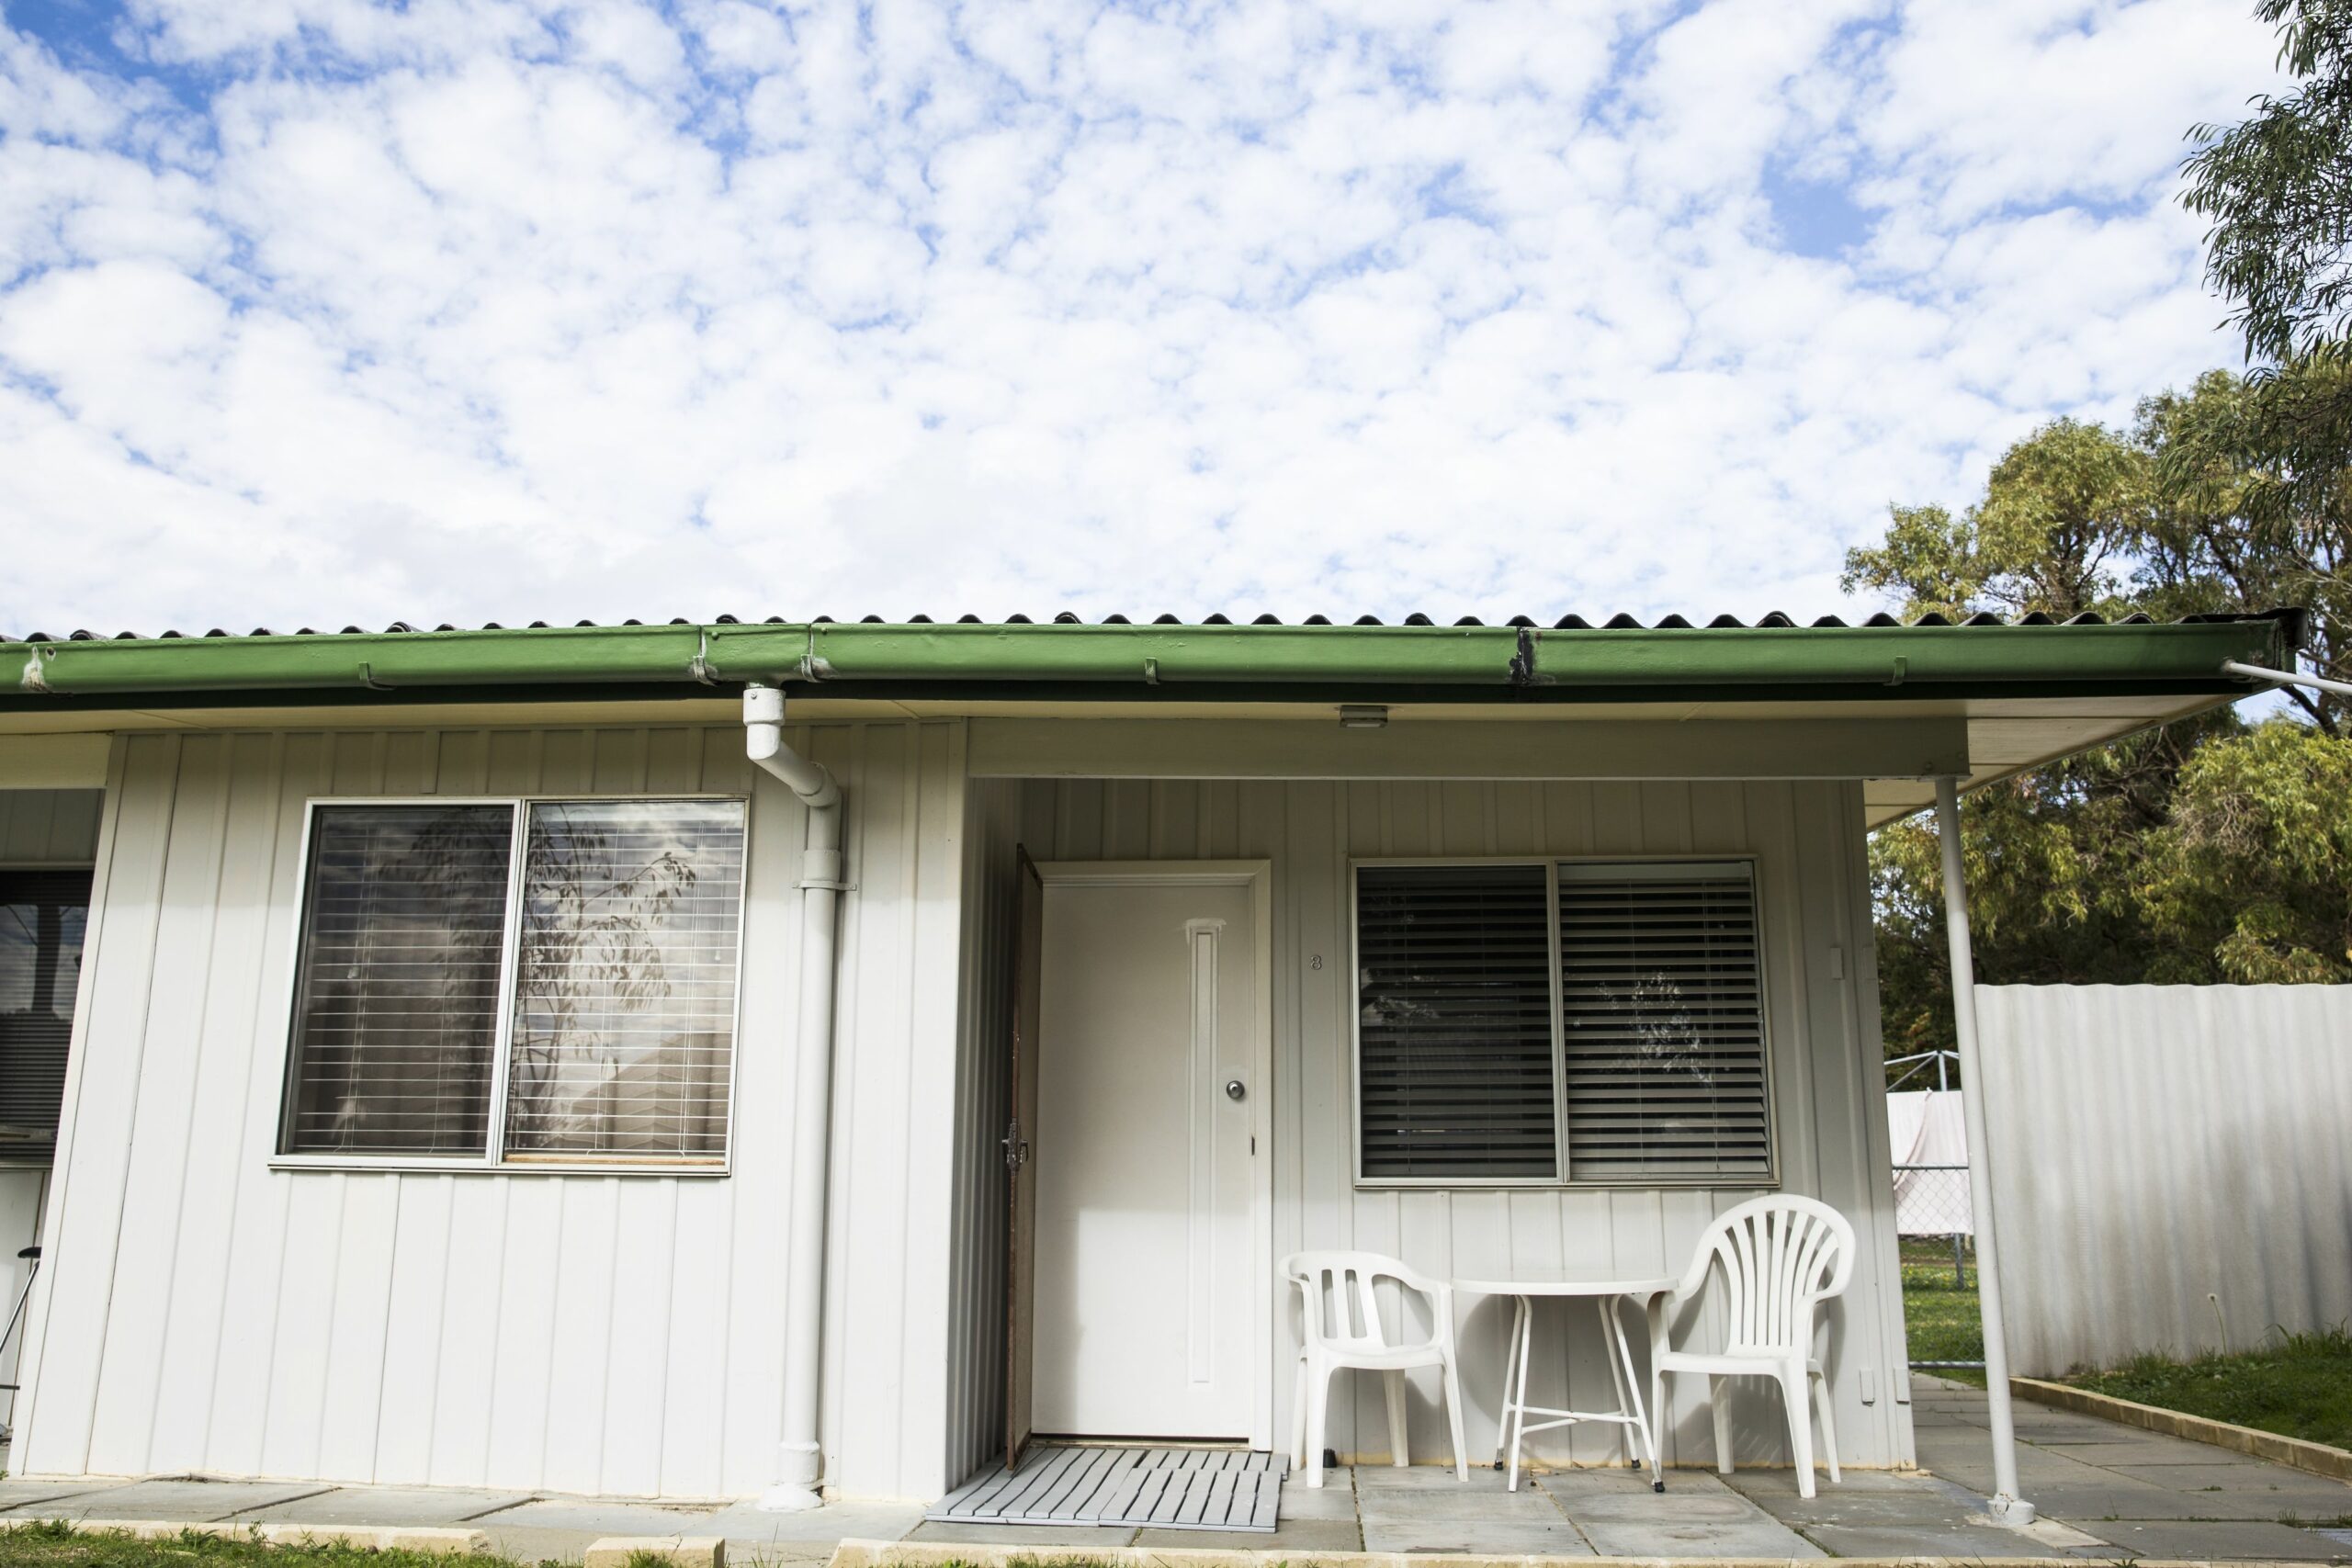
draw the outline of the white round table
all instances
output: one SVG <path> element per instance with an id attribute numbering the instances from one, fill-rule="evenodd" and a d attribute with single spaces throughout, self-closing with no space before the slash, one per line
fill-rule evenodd
<path id="1" fill-rule="evenodd" d="M 1527 1434 L 1585 1422 L 1611 1423 L 1627 1429 L 1628 1461 L 1638 1465 L 1645 1453 L 1655 1492 L 1664 1490 L 1656 1440 L 1638 1389 L 1638 1379 L 1618 1309 L 1628 1298 L 1640 1298 L 1644 1304 L 1679 1283 L 1672 1278 L 1602 1280 L 1453 1280 L 1456 1292 L 1513 1297 L 1515 1304 L 1504 1382 L 1505 1395 L 1496 1463 L 1502 1468 L 1508 1452 L 1509 1489 L 1515 1492 L 1522 1442 Z M 1538 1298 L 1592 1300 L 1602 1325 L 1605 1351 L 1617 1397 L 1614 1412 L 1560 1410 L 1529 1406 L 1525 1401 L 1532 1337 L 1532 1301 Z"/>

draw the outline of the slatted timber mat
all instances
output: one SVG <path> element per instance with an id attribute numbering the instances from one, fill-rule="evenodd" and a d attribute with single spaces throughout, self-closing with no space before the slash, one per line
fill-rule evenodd
<path id="1" fill-rule="evenodd" d="M 1166 1529 L 1272 1532 L 1276 1527 L 1281 1486 L 1288 1463 L 1286 1456 L 1244 1450 L 1074 1445 L 1035 1447 L 1014 1472 L 988 1468 L 934 1506 L 927 1520 L 961 1523 L 1110 1526 L 1148 1526 Z"/>

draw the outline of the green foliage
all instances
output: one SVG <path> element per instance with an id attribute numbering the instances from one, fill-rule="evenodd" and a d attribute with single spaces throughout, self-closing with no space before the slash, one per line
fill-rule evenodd
<path id="1" fill-rule="evenodd" d="M 2280 364 L 2346 344 L 2352 286 L 2352 0 L 2259 0 L 2256 15 L 2280 29 L 2279 66 L 2297 80 L 2290 91 L 2255 99 L 2251 116 L 2233 128 L 2201 124 L 2190 132 L 2197 148 L 2185 164 L 2184 205 L 2207 220 L 2207 281 L 2234 306 L 2230 320 L 2243 328 L 2250 354 Z"/>
<path id="2" fill-rule="evenodd" d="M 2351 713 L 2335 698 L 2300 694 L 2301 722 L 2248 727 L 2230 711 L 2170 725 L 1972 794 L 1962 806 L 1977 975 L 1984 983 L 2193 983 L 2352 979 L 2352 756 L 2335 734 Z M 2183 394 L 2149 399 L 2129 434 L 2062 419 L 2031 433 L 1993 468 L 1983 499 L 1957 519 L 1941 507 L 1895 507 L 1883 542 L 1849 552 L 1843 583 L 1894 597 L 1905 614 L 2180 615 L 2309 605 L 2311 661 L 2328 671 L 2352 650 L 2352 468 L 2306 474 L 2298 464 L 2328 461 L 2316 436 L 2297 458 L 2281 459 L 2281 433 L 2332 400 L 2335 371 L 2304 367 L 2259 381 L 2215 371 Z M 1916 818 L 1881 830 L 1871 843 L 1884 1040 L 1890 1056 L 1952 1043 L 1939 842 L 1932 821 Z"/>
<path id="3" fill-rule="evenodd" d="M 81 1531 L 63 1522 L 27 1522 L 0 1528 L 0 1568 L 448 1568 L 453 1560 L 444 1555 L 411 1551 L 385 1551 L 323 1543 L 272 1545 L 253 1535 L 224 1538 L 189 1531 L 169 1540 L 137 1540 L 126 1532 Z M 522 1568 L 513 1559 L 480 1552 L 462 1559 L 466 1568 Z"/>
<path id="4" fill-rule="evenodd" d="M 2147 854 L 2132 884 L 2155 934 L 2176 951 L 2210 954 L 2222 977 L 2236 983 L 2341 983 L 2352 979 L 2352 742 L 2277 720 L 2199 748 L 2180 770 L 2169 821 L 2145 839 Z"/>
<path id="5" fill-rule="evenodd" d="M 2148 453 L 2098 425 L 2062 419 L 2046 425 L 2010 449 L 1991 473 L 1984 500 L 1957 520 L 1940 506 L 1894 507 L 1884 544 L 1849 551 L 1840 587 L 1901 596 L 1907 616 L 1934 613 L 1953 618 L 1988 608 L 2013 615 L 2043 613 L 2059 618 L 2119 605 L 2118 565 L 2137 545 L 2148 528 L 2154 483 Z"/>
<path id="6" fill-rule="evenodd" d="M 2274 1334 L 2260 1349 L 2232 1355 L 2208 1353 L 2184 1362 L 2160 1354 L 2143 1355 L 2117 1370 L 2076 1374 L 2067 1381 L 2098 1393 L 2314 1442 L 2352 1448 L 2352 1335 L 2341 1326 L 2317 1334 Z"/>
<path id="7" fill-rule="evenodd" d="M 2149 583 L 2151 614 L 2177 615 L 2234 606 L 2299 605 L 2312 613 L 2304 661 L 2319 674 L 2352 678 L 2352 359 L 2324 356 L 2288 364 L 2273 375 L 2245 379 L 2220 370 L 2200 378 L 2187 396 L 2168 392 L 2142 404 L 2137 441 L 2151 456 L 2163 504 L 2141 547 L 2159 570 Z M 2299 689 L 2289 694 L 2304 715 L 2331 733 L 2342 733 L 2352 709 L 2343 699 Z"/>

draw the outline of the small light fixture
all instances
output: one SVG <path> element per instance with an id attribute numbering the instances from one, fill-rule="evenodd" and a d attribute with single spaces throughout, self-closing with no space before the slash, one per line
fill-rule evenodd
<path id="1" fill-rule="evenodd" d="M 1388 707 L 1381 705 L 1342 705 L 1339 710 L 1340 726 L 1347 728 L 1363 729 L 1377 729 L 1385 728 L 1388 721 Z"/>

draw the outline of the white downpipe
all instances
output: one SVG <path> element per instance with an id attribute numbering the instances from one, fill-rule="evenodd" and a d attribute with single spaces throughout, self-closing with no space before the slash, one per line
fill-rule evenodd
<path id="1" fill-rule="evenodd" d="M 833 1030 L 837 980 L 838 905 L 842 885 L 842 795 L 829 771 L 784 746 L 784 694 L 774 687 L 752 686 L 744 692 L 743 711 L 748 760 L 785 783 L 807 807 L 806 845 L 798 885 L 803 896 L 793 1139 L 794 1159 L 786 1296 L 783 1435 L 779 1483 L 763 1495 L 756 1506 L 765 1511 L 796 1512 L 820 1506 L 820 1407 Z"/>
<path id="2" fill-rule="evenodd" d="M 2352 684 L 2323 677 L 2294 671 L 2277 670 L 2230 660 L 2222 665 L 2223 672 L 2285 684 L 2301 685 L 2341 696 L 2352 697 Z"/>
<path id="3" fill-rule="evenodd" d="M 1972 1187 L 1976 1195 L 1973 1217 L 1996 1491 L 1989 1508 L 1993 1518 L 2019 1528 L 2033 1521 L 2036 1506 L 2018 1496 L 2014 1425 L 1998 1267 L 1984 1087 L 1973 992 L 1974 981 L 1956 780 L 1946 776 L 1937 780 L 1937 810 L 1951 965 L 1956 1043 L 1963 1081 L 1962 1109 Z"/>

